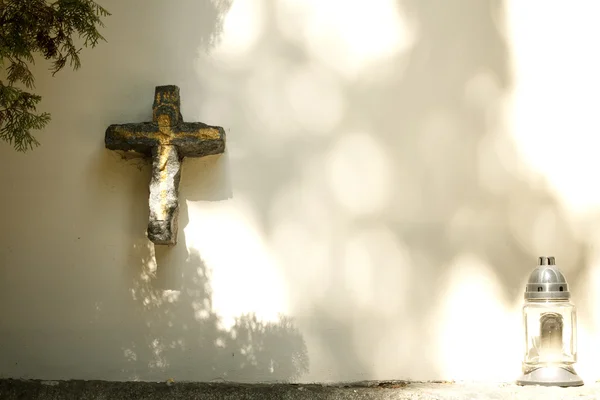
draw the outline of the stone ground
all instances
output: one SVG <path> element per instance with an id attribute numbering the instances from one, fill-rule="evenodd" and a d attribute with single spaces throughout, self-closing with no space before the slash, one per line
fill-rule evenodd
<path id="1" fill-rule="evenodd" d="M 200 399 L 207 400 L 226 399 L 247 400 L 298 399 L 314 399 L 341 400 L 360 399 L 364 400 L 403 399 L 443 400 L 450 399 L 494 399 L 499 400 L 546 399 L 600 399 L 600 384 L 591 384 L 576 388 L 521 387 L 511 384 L 492 384 L 394 381 L 390 382 L 371 382 L 323 385 L 319 384 L 248 384 L 226 383 L 169 383 L 82 381 L 57 381 L 13 380 L 0 380 L 0 399 L 5 400 L 76 400 L 159 400 L 169 400 Z"/>

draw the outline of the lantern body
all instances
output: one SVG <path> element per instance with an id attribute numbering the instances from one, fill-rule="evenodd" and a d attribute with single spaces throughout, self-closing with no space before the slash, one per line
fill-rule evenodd
<path id="1" fill-rule="evenodd" d="M 570 369 L 577 360 L 576 349 L 576 311 L 574 306 L 569 300 L 558 300 L 554 301 L 542 300 L 526 301 L 523 308 L 524 324 L 525 328 L 526 350 L 523 363 L 523 372 L 527 373 L 543 366 L 559 366 Z"/>
<path id="2" fill-rule="evenodd" d="M 525 290 L 523 312 L 525 340 L 525 351 L 522 368 L 523 374 L 516 383 L 523 385 L 570 386 L 578 386 L 583 385 L 583 381 L 576 373 L 573 366 L 577 360 L 577 333 L 576 328 L 577 322 L 575 306 L 571 303 L 568 284 L 564 276 L 555 265 L 554 257 L 539 257 L 538 267 L 531 273 Z"/>

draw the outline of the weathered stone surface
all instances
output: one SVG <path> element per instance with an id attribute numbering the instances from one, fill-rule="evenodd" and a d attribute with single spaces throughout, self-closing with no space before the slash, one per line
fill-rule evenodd
<path id="1" fill-rule="evenodd" d="M 482 399 L 511 400 L 569 399 L 588 400 L 600 398 L 600 387 L 596 384 L 575 388 L 538 387 L 534 386 L 522 387 L 511 384 L 460 384 L 405 382 L 373 382 L 325 385 L 315 384 L 247 384 L 225 383 L 176 383 L 77 381 L 38 381 L 0 380 L 0 398 L 4 400 L 26 399 L 31 400 L 56 400 L 61 399 L 94 400 L 98 399 L 125 400 L 141 399 L 150 400 L 200 399 L 207 400 L 223 399 L 240 400 L 263 400 L 282 399 L 297 400 L 312 399 L 342 400 L 359 399 L 366 400 L 411 399 L 433 400 Z"/>
<path id="2" fill-rule="evenodd" d="M 152 170 L 152 175 L 150 185 L 149 208 L 150 212 L 148 230 L 147 234 L 149 239 L 156 244 L 172 244 L 176 243 L 177 237 L 177 219 L 179 207 L 178 196 L 178 189 L 180 178 L 181 164 L 176 146 L 170 145 L 159 145 L 153 149 L 152 154 L 153 159 Z"/>
<path id="3" fill-rule="evenodd" d="M 149 200 L 150 212 L 148 228 L 148 238 L 156 244 L 175 244 L 177 239 L 178 189 L 182 161 L 184 157 L 200 157 L 223 153 L 225 149 L 225 133 L 222 127 L 207 125 L 199 122 L 185 123 L 180 112 L 180 91 L 176 85 L 156 86 L 153 108 L 153 122 L 117 124 L 108 126 L 105 135 L 105 147 L 112 150 L 131 151 L 153 158 L 153 166 Z"/>

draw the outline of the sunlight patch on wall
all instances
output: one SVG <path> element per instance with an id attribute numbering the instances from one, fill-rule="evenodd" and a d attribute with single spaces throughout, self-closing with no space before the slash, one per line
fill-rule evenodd
<path id="1" fill-rule="evenodd" d="M 598 329 L 600 326 L 600 317 L 597 312 L 600 308 L 600 293 L 598 289 L 600 286 L 600 252 L 594 250 L 590 255 L 588 263 L 589 269 L 585 274 L 582 281 L 583 283 L 579 285 L 575 282 L 571 282 L 574 303 L 578 309 L 578 360 L 576 366 L 576 370 L 586 384 L 599 380 L 600 376 L 598 369 L 598 360 L 600 357 L 600 346 L 598 346 Z M 599 243 L 597 233 L 593 239 L 595 243 Z M 587 313 L 583 315 L 582 311 Z M 577 292 L 573 291 L 577 288 Z"/>
<path id="2" fill-rule="evenodd" d="M 223 22 L 223 30 L 221 40 L 219 44 L 213 52 L 212 56 L 222 61 L 234 62 L 238 59 L 248 55 L 255 47 L 263 33 L 264 27 L 264 4 L 263 0 L 236 0 L 233 3 Z"/>
<path id="3" fill-rule="evenodd" d="M 332 283 L 332 275 L 329 270 L 331 264 L 330 249 L 331 242 L 328 237 L 312 230 L 310 226 L 303 223 L 295 218 L 290 218 L 277 223 L 272 231 L 271 238 L 271 246 L 279 262 L 286 270 L 291 282 L 298 287 L 310 287 L 311 291 L 310 297 L 317 300 L 323 297 Z M 306 293 L 295 293 L 298 297 L 294 303 L 296 307 L 303 308 L 310 305 L 301 301 Z"/>
<path id="4" fill-rule="evenodd" d="M 599 378 L 598 369 L 598 358 L 600 354 L 598 350 L 597 341 L 597 335 L 579 320 L 578 323 L 577 335 L 578 357 L 577 363 L 575 365 L 575 369 L 580 377 L 588 384 L 594 382 Z"/>
<path id="5" fill-rule="evenodd" d="M 334 128 L 340 121 L 344 113 L 344 100 L 341 94 L 339 85 L 330 74 L 315 65 L 305 65 L 294 68 L 287 79 L 285 88 L 290 105 L 297 123 L 304 128 L 306 133 L 320 135 L 332 133 Z"/>
<path id="6" fill-rule="evenodd" d="M 551 203 L 535 203 L 528 200 L 523 193 L 515 193 L 511 197 L 508 207 L 508 217 L 501 223 L 507 223 L 511 234 L 520 247 L 534 254 L 546 254 L 550 253 L 559 260 L 563 260 L 560 267 L 564 273 L 569 274 L 572 268 L 576 267 L 576 263 L 567 260 L 577 260 L 581 250 L 581 241 L 577 240 L 576 232 L 572 223 L 562 209 Z"/>
<path id="7" fill-rule="evenodd" d="M 466 82 L 464 93 L 464 100 L 471 108 L 480 110 L 486 115 L 490 109 L 498 105 L 503 97 L 503 91 L 500 86 L 499 79 L 496 73 L 488 69 L 481 69 Z"/>
<path id="8" fill-rule="evenodd" d="M 397 1 L 389 0 L 364 0 L 360 1 L 330 0 L 326 1 L 314 0 L 278 0 L 276 10 L 276 19 L 279 28 L 286 39 L 301 43 L 316 59 L 346 77 L 353 78 L 372 64 L 389 58 L 410 49 L 414 41 L 415 32 L 408 24 Z"/>
<path id="9" fill-rule="evenodd" d="M 334 197 L 341 206 L 349 213 L 356 216 L 380 212 L 387 204 L 390 199 L 393 184 L 392 173 L 392 164 L 382 145 L 375 140 L 373 135 L 366 133 L 350 133 L 340 138 L 335 144 L 328 157 L 328 173 Z"/>
<path id="10" fill-rule="evenodd" d="M 229 329 L 235 324 L 235 318 L 245 314 L 254 313 L 261 322 L 279 322 L 279 315 L 287 312 L 287 295 L 286 284 L 264 242 L 252 209 L 239 193 L 235 199 L 218 202 L 188 202 L 189 217 L 190 221 L 185 230 L 187 246 L 198 251 L 203 261 L 211 272 L 212 303 L 214 311 L 220 316 L 223 329 Z"/>
<path id="11" fill-rule="evenodd" d="M 163 290 L 162 295 L 163 302 L 164 301 L 170 303 L 174 303 L 178 301 L 181 294 L 181 291 L 177 290 Z"/>
<path id="12" fill-rule="evenodd" d="M 522 323 L 520 309 L 510 310 L 501 303 L 501 288 L 491 268 L 473 255 L 464 255 L 457 258 L 447 269 L 448 280 L 441 280 L 435 283 L 437 287 L 443 286 L 447 289 L 440 294 L 441 304 L 439 315 L 440 324 L 438 334 L 439 356 L 442 375 L 448 379 L 484 381 L 513 381 L 520 371 L 522 354 Z"/>
<path id="13" fill-rule="evenodd" d="M 585 284 L 588 287 L 581 287 L 579 291 L 579 297 L 585 297 L 588 305 L 586 308 L 589 310 L 590 324 L 594 331 L 600 328 L 600 313 L 593 311 L 600 310 L 600 284 L 600 251 L 596 250 L 589 255 L 588 263 L 589 269 L 585 278 Z M 595 243 L 599 243 L 597 240 L 600 238 L 597 238 Z"/>
<path id="14" fill-rule="evenodd" d="M 582 213 L 600 206 L 600 185 L 590 184 L 597 180 L 597 173 L 600 169 L 600 159 L 597 155 L 597 150 L 600 145 L 600 121 L 597 110 L 600 99 L 600 55 L 595 50 L 600 32 L 600 26 L 597 22 L 600 11 L 600 3 L 592 1 L 574 3 L 563 1 L 521 1 L 509 0 L 507 4 L 508 43 L 511 48 L 515 81 L 512 106 L 512 131 L 522 157 L 527 160 L 533 169 L 543 174 L 571 211 Z M 530 24 L 535 20 L 535 28 Z"/>
<path id="15" fill-rule="evenodd" d="M 239 88 L 247 98 L 252 100 L 243 104 L 244 111 L 253 131 L 269 137 L 263 140 L 265 147 L 278 152 L 277 147 L 286 143 L 292 138 L 309 138 L 332 133 L 343 116 L 345 105 L 337 77 L 315 64 L 292 65 L 291 63 L 270 59 L 254 60 L 256 68 L 246 81 L 244 86 Z"/>
<path id="16" fill-rule="evenodd" d="M 270 135 L 270 140 L 262 140 L 261 144 L 270 152 L 278 151 L 277 146 L 300 133 L 298 124 L 292 124 L 294 112 L 289 102 L 284 100 L 289 96 L 286 90 L 286 84 L 290 66 L 283 62 L 275 60 L 267 61 L 263 60 L 262 64 L 258 63 L 256 69 L 249 77 L 244 86 L 239 90 L 243 90 L 242 95 L 251 100 L 243 103 L 246 120 L 250 123 L 249 132 L 257 132 L 261 134 Z"/>
<path id="17" fill-rule="evenodd" d="M 273 194 L 268 216 L 270 223 L 270 245 L 289 282 L 294 282 L 294 288 L 303 288 L 310 287 L 312 302 L 306 302 L 306 293 L 301 290 L 290 290 L 295 312 L 309 312 L 313 302 L 324 301 L 331 286 L 335 284 L 335 270 L 332 266 L 334 261 L 332 257 L 337 217 L 332 207 L 332 202 L 328 193 L 328 181 L 323 172 L 325 159 L 319 154 L 309 156 L 305 156 L 293 175 Z"/>
<path id="18" fill-rule="evenodd" d="M 477 172 L 480 185 L 493 195 L 504 195 L 512 188 L 515 183 L 515 179 L 526 177 L 530 178 L 531 172 L 525 162 L 520 158 L 515 145 L 511 140 L 507 138 L 506 131 L 502 130 L 493 130 L 481 138 L 478 145 L 478 167 Z"/>

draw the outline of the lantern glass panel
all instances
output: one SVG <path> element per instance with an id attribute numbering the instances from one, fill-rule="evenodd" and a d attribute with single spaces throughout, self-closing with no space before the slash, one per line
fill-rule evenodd
<path id="1" fill-rule="evenodd" d="M 524 372 L 543 366 L 562 364 L 568 367 L 577 361 L 576 346 L 576 313 L 574 305 L 568 300 L 554 301 L 527 301 L 523 309 L 526 343 L 524 361 Z"/>

